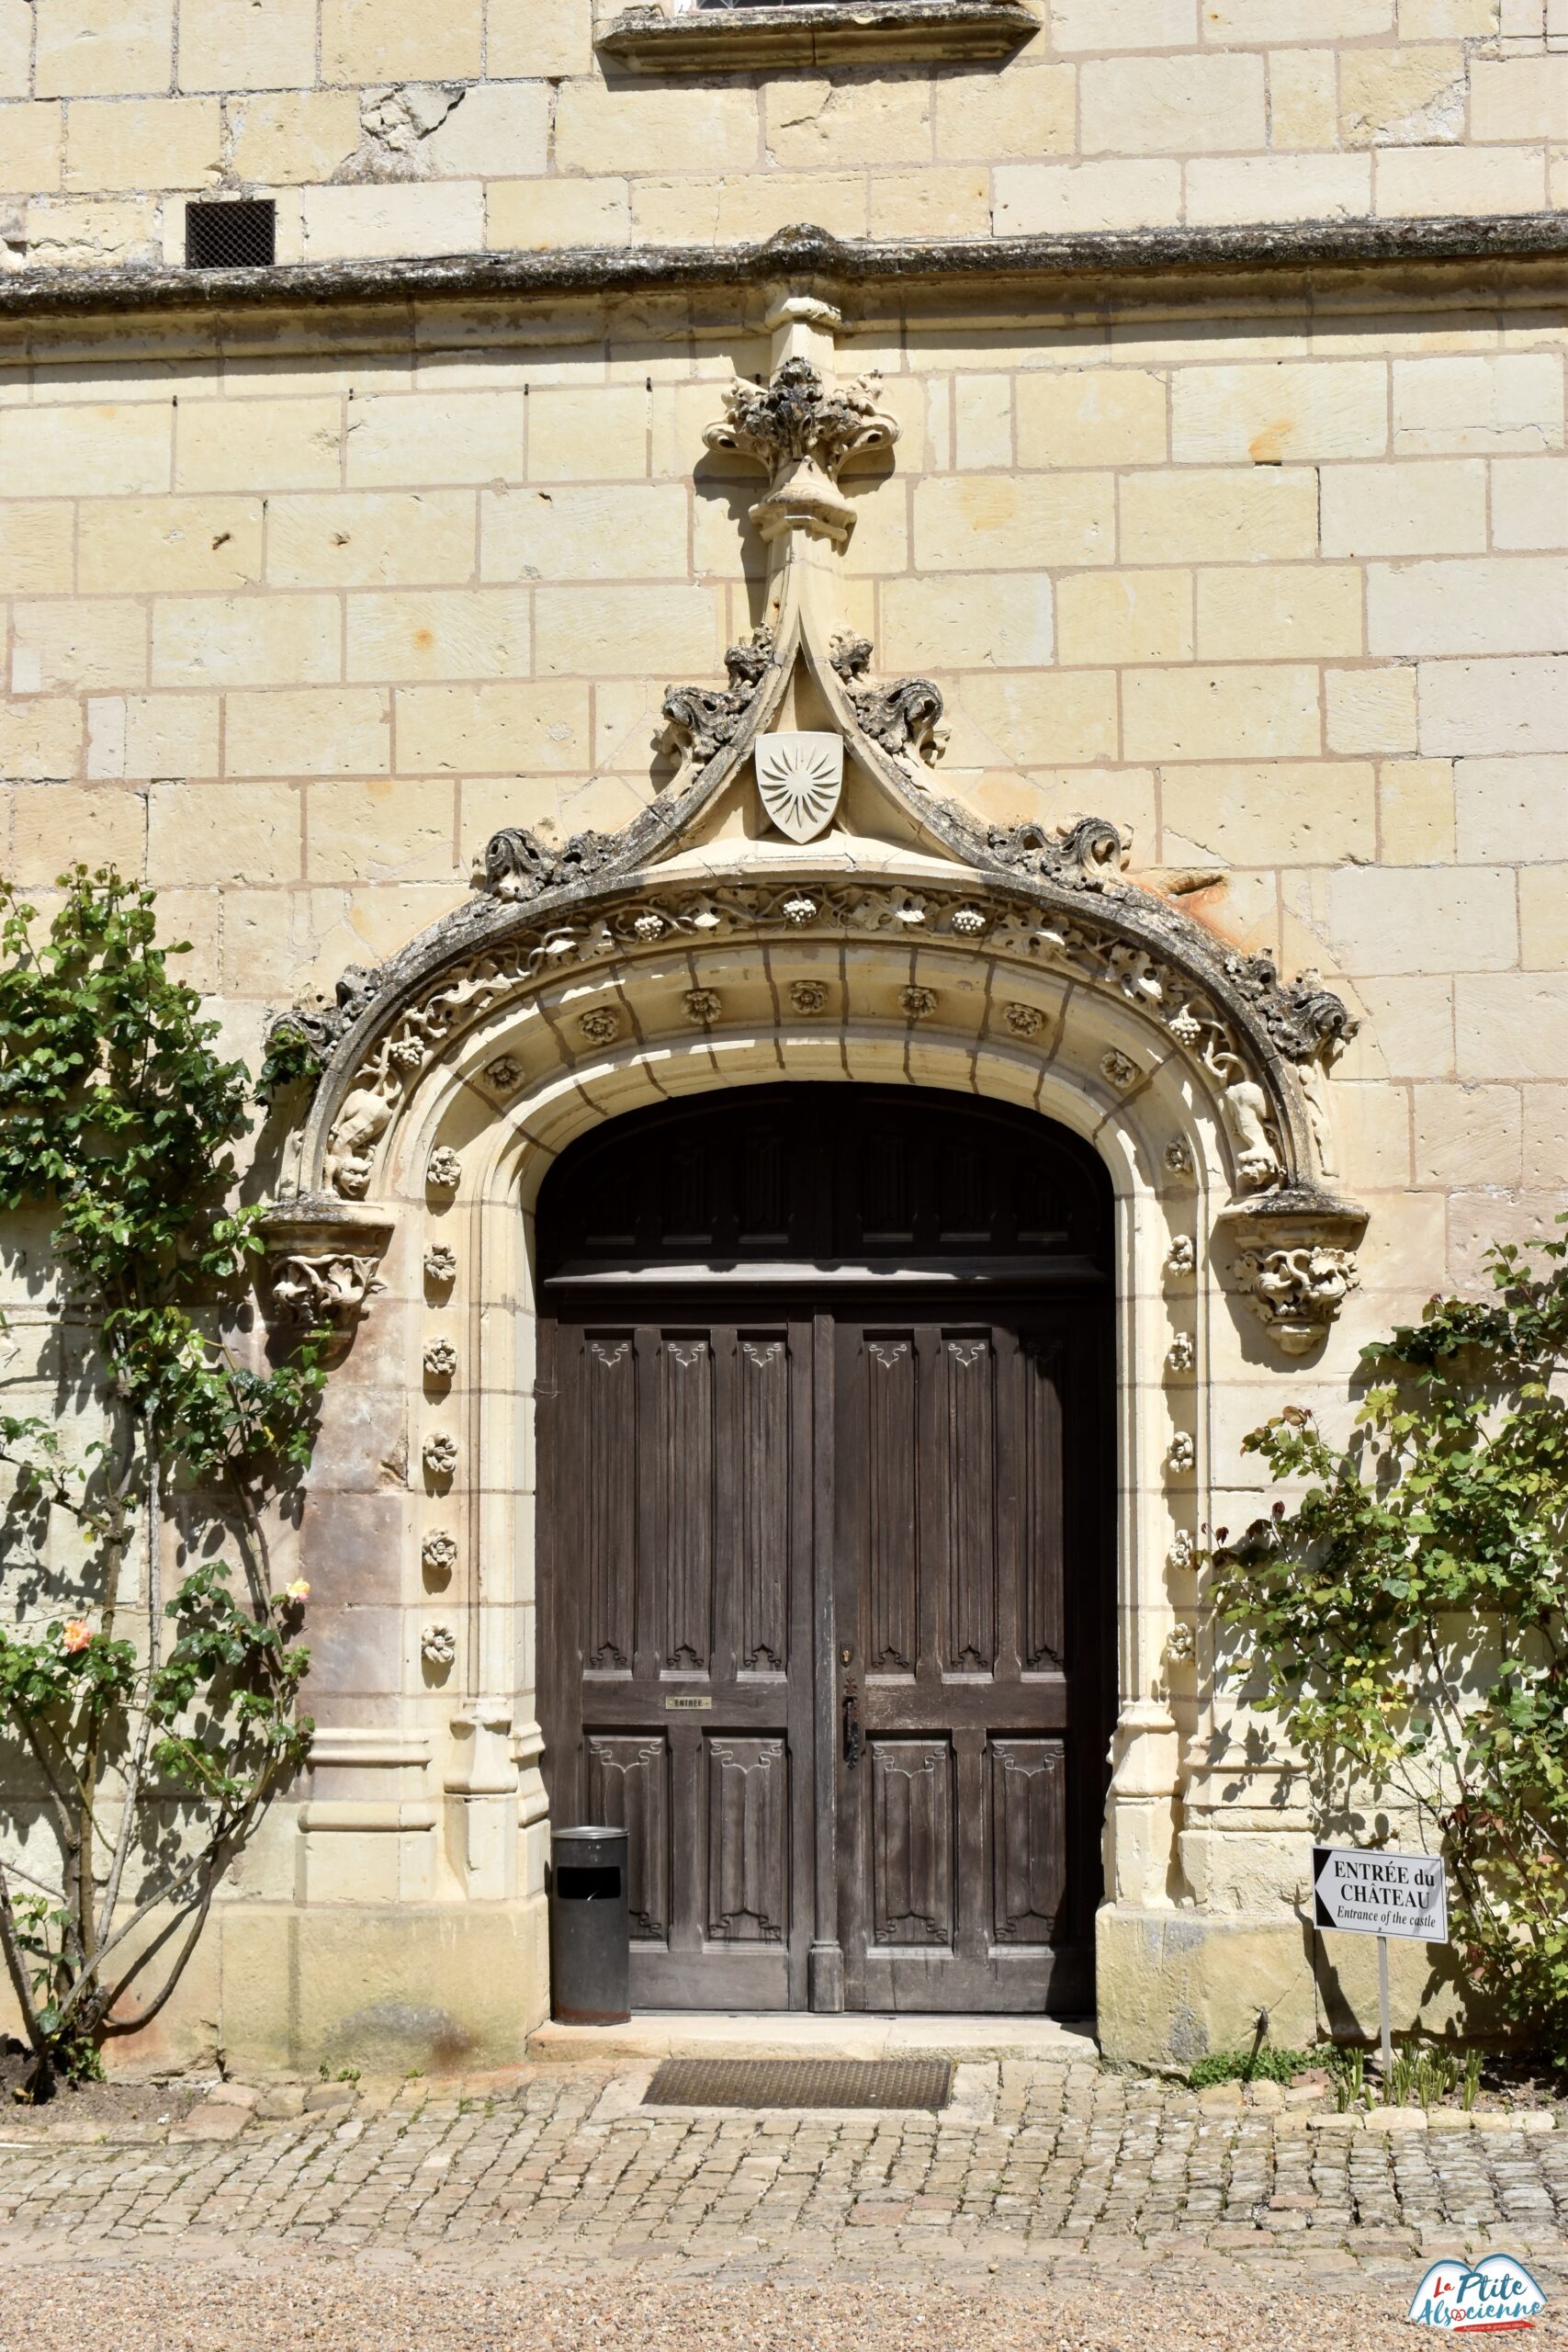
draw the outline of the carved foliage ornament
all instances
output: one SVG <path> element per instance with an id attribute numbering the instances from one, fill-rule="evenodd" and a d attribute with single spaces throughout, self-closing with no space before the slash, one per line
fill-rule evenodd
<path id="1" fill-rule="evenodd" d="M 1122 835 L 1104 820 L 1084 820 L 1059 837 L 1025 826 L 993 839 L 990 864 L 1005 861 L 1064 885 L 1082 899 L 1069 914 L 1032 901 L 953 890 L 854 882 L 728 885 L 695 893 L 644 894 L 576 907 L 446 965 L 389 1025 L 355 1072 L 328 1136 L 321 1170 L 327 1186 L 345 1199 L 363 1199 L 369 1187 L 376 1148 L 418 1071 L 462 1031 L 500 1001 L 552 977 L 633 954 L 655 941 L 699 945 L 717 935 L 819 930 L 829 935 L 910 933 L 970 941 L 984 937 L 998 956 L 1071 977 L 1132 1004 L 1199 1063 L 1215 1086 L 1244 1190 L 1262 1191 L 1280 1182 L 1286 1159 L 1272 1102 L 1253 1065 L 1243 1027 L 1224 1001 L 1232 974 L 1218 974 L 1211 989 L 1146 944 L 1127 939 L 1115 912 L 1100 913 L 1100 899 L 1121 895 Z M 1249 959 L 1245 1003 L 1282 1054 L 1324 1052 L 1353 1031 L 1354 1023 L 1338 1000 L 1303 979 L 1268 994 L 1260 958 Z"/>
<path id="2" fill-rule="evenodd" d="M 764 539 L 772 539 L 793 527 L 841 545 L 852 526 L 855 511 L 838 488 L 840 473 L 850 456 L 892 446 L 901 431 L 897 418 L 877 404 L 880 379 L 874 373 L 829 391 L 815 366 L 802 356 L 786 360 L 768 387 L 737 379 L 725 396 L 725 415 L 706 429 L 704 439 L 711 451 L 735 453 L 761 466 L 770 478 L 766 493 L 750 511 Z"/>
<path id="3" fill-rule="evenodd" d="M 378 1257 L 330 1250 L 320 1254 L 291 1253 L 275 1260 L 270 1272 L 270 1295 L 274 1319 L 309 1332 L 328 1332 L 345 1340 L 362 1317 L 370 1296 L 387 1287 L 377 1276 Z"/>
<path id="4" fill-rule="evenodd" d="M 1359 1285 L 1359 1274 L 1353 1251 L 1326 1242 L 1304 1242 L 1292 1246 L 1242 1251 L 1236 1261 L 1236 1284 L 1270 1337 L 1288 1355 L 1304 1354 L 1326 1333 L 1349 1293 Z"/>

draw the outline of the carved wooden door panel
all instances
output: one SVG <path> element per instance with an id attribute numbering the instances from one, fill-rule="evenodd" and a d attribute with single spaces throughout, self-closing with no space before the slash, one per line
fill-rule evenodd
<path id="1" fill-rule="evenodd" d="M 837 1329 L 835 1466 L 840 1701 L 839 1841 L 846 1997 L 851 2007 L 885 2010 L 1065 2010 L 1091 2005 L 1095 1829 L 1104 1795 L 1105 1713 L 1096 1595 L 1104 1575 L 1099 1533 L 1103 1377 L 1096 1319 L 1040 1306 L 1004 1315 L 987 1302 L 979 1317 L 841 1317 Z"/>
<path id="2" fill-rule="evenodd" d="M 547 1782 L 554 1821 L 608 1823 L 630 1828 L 633 2003 L 640 2007 L 763 2008 L 804 2006 L 811 1913 L 810 1327 L 779 1316 L 750 1320 L 640 1319 L 571 1317 L 541 1326 L 542 1603 Z"/>

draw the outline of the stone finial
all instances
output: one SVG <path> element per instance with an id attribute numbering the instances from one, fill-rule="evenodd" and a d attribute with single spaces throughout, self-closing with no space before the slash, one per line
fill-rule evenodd
<path id="1" fill-rule="evenodd" d="M 764 539 L 771 541 L 794 527 L 842 545 L 855 520 L 853 507 L 838 488 L 840 472 L 851 455 L 893 446 L 900 435 L 898 420 L 876 403 L 880 379 L 874 374 L 829 391 L 817 368 L 802 356 L 786 360 L 767 388 L 737 379 L 725 397 L 725 416 L 707 428 L 704 437 L 709 450 L 733 452 L 761 465 L 769 476 L 769 490 L 750 511 Z"/>

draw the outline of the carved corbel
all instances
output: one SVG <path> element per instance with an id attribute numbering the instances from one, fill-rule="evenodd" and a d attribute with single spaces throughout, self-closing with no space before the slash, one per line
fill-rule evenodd
<path id="1" fill-rule="evenodd" d="M 346 1203 L 290 1203 L 269 1211 L 264 1228 L 265 1255 L 265 1311 L 272 1329 L 328 1337 L 334 1351 L 348 1346 L 372 1296 L 386 1287 L 376 1272 L 392 1236 L 395 1222 L 387 1213 Z"/>
<path id="2" fill-rule="evenodd" d="M 876 404 L 880 379 L 874 374 L 830 390 L 811 361 L 800 356 L 786 359 L 767 388 L 737 379 L 725 397 L 725 416 L 707 428 L 704 437 L 709 450 L 735 453 L 761 466 L 769 475 L 769 489 L 749 513 L 768 542 L 795 528 L 840 546 L 847 539 L 854 519 L 854 508 L 839 489 L 840 471 L 852 455 L 891 446 L 900 435 L 898 419 Z"/>
<path id="3" fill-rule="evenodd" d="M 1355 1252 L 1367 1225 L 1366 1212 L 1353 1204 L 1303 1187 L 1276 1192 L 1223 1211 L 1220 1222 L 1234 1248 L 1233 1286 L 1236 1295 L 1245 1298 L 1273 1342 L 1287 1355 L 1304 1355 L 1325 1338 L 1359 1279 Z"/>

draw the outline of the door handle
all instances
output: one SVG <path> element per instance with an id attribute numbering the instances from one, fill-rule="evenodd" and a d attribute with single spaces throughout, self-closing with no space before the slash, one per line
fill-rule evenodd
<path id="1" fill-rule="evenodd" d="M 852 1767 L 858 1765 L 863 1747 L 863 1735 L 858 1714 L 858 1699 L 856 1688 L 852 1684 L 846 1688 L 843 1700 L 843 1755 L 845 1762 Z"/>

